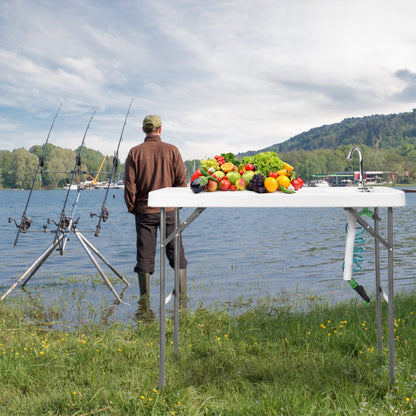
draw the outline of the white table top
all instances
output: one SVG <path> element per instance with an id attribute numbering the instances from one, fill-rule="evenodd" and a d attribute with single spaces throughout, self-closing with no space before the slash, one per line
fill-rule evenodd
<path id="1" fill-rule="evenodd" d="M 242 191 L 218 191 L 212 192 L 204 191 L 198 194 L 193 193 L 190 188 L 165 188 L 149 192 L 148 205 L 154 207 L 268 207 L 343 207 L 397 207 L 406 205 L 405 195 L 403 191 L 388 187 L 373 187 L 370 192 L 359 191 L 357 187 L 330 187 L 326 188 L 312 187 L 304 187 L 293 194 L 287 194 L 280 192 L 261 194 L 246 190 Z"/>

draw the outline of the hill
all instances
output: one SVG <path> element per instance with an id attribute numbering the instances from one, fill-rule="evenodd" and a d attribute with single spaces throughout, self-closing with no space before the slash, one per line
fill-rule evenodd
<path id="1" fill-rule="evenodd" d="M 260 150 L 247 152 L 237 156 L 241 157 L 267 151 L 274 151 L 278 153 L 283 153 L 302 150 L 307 151 L 311 151 L 319 149 L 335 149 L 342 145 L 365 145 L 371 148 L 377 148 L 386 150 L 400 148 L 406 144 L 416 145 L 416 108 L 412 112 L 386 115 L 375 115 L 353 118 L 348 118 L 339 123 L 321 126 L 295 136 L 281 143 L 272 145 L 266 148 Z"/>

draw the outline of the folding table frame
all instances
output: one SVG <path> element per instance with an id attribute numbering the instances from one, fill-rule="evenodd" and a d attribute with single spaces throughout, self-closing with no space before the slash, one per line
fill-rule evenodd
<path id="1" fill-rule="evenodd" d="M 385 187 L 378 187 L 366 192 L 361 192 L 356 188 L 305 188 L 295 194 L 290 195 L 278 193 L 258 195 L 249 191 L 237 192 L 222 192 L 195 194 L 188 188 L 166 188 L 149 193 L 149 206 L 156 206 L 161 207 L 160 246 L 160 329 L 159 386 L 163 387 L 165 383 L 166 319 L 166 305 L 174 298 L 174 339 L 173 346 L 175 355 L 179 353 L 179 240 L 183 231 L 208 207 L 253 207 L 257 208 L 272 207 L 278 208 L 299 207 L 307 208 L 338 207 L 342 208 L 360 224 L 375 240 L 375 277 L 376 301 L 377 344 L 380 355 L 383 348 L 381 302 L 383 296 L 388 302 L 388 340 L 389 372 L 390 382 L 395 379 L 394 336 L 393 243 L 393 207 L 405 206 L 405 196 L 403 191 Z M 173 238 L 175 242 L 175 252 L 174 289 L 166 297 L 166 246 Z M 384 294 L 381 284 L 380 242 L 387 251 L 387 263 L 388 295 Z M 170 235 L 166 237 L 166 207 L 175 207 L 175 229 Z M 357 207 L 374 207 L 373 227 L 358 214 Z M 379 207 L 387 207 L 387 240 L 380 233 L 380 226 Z M 181 207 L 195 207 L 194 211 L 181 223 L 179 213 Z"/>

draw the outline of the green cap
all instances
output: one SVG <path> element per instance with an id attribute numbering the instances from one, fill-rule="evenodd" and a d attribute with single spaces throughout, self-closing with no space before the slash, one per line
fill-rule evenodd
<path id="1" fill-rule="evenodd" d="M 159 128 L 162 125 L 160 117 L 156 115 L 149 115 L 145 117 L 143 121 L 143 127 Z"/>

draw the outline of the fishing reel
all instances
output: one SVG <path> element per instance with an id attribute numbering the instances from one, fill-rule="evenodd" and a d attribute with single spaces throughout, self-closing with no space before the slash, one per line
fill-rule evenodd
<path id="1" fill-rule="evenodd" d="M 100 215 L 92 212 L 90 212 L 90 216 L 91 218 L 95 216 L 102 219 L 103 222 L 106 222 L 109 216 L 110 212 L 109 208 L 105 207 L 102 210 Z"/>
<path id="2" fill-rule="evenodd" d="M 15 224 L 17 228 L 18 228 L 20 232 L 25 233 L 27 232 L 33 222 L 33 221 L 31 218 L 24 216 L 22 219 L 20 224 L 17 223 L 16 220 L 9 217 L 8 222 L 11 223 L 12 223 L 13 220 Z"/>
<path id="3" fill-rule="evenodd" d="M 98 217 L 98 218 L 104 222 L 106 222 L 109 216 L 110 211 L 109 211 L 108 207 L 103 207 L 100 215 L 96 214 L 91 212 L 90 215 L 91 219 L 94 216 Z M 96 225 L 95 237 L 98 237 L 100 232 L 101 227 L 100 224 L 100 220 L 97 226 Z"/>
<path id="4" fill-rule="evenodd" d="M 67 216 L 62 216 L 60 222 L 56 222 L 55 220 L 49 218 L 48 217 L 47 222 L 48 226 L 52 221 L 61 231 L 65 231 L 69 226 L 72 218 Z M 77 225 L 79 221 L 80 217 L 79 216 L 76 220 L 72 221 L 73 226 L 74 225 Z M 46 233 L 47 225 L 44 225 L 43 228 Z"/>

